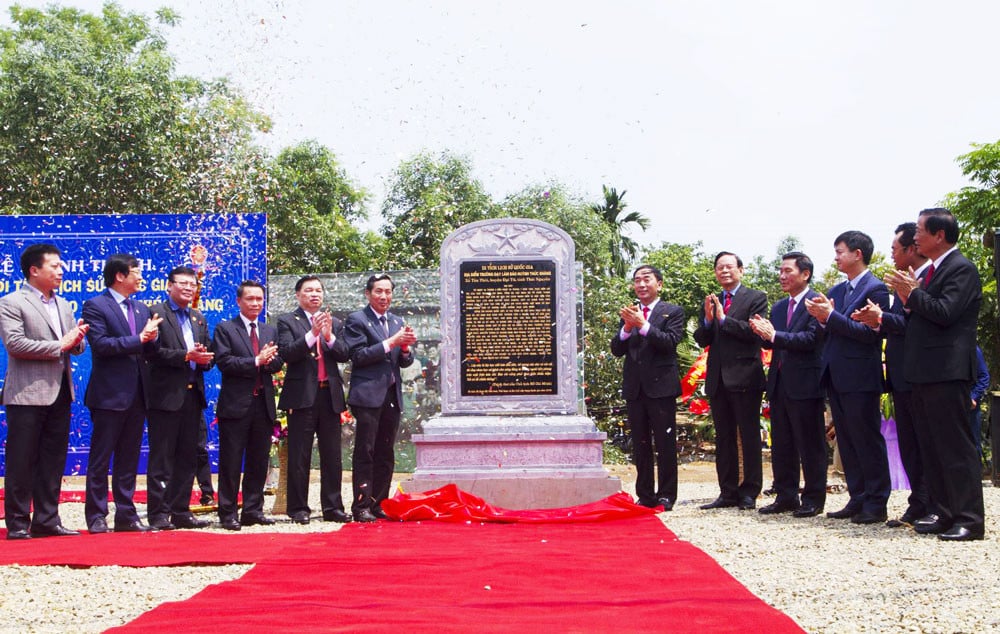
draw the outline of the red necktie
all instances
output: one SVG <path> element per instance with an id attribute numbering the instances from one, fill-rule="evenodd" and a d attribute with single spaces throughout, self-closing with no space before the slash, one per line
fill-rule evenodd
<path id="1" fill-rule="evenodd" d="M 648 320 L 648 315 L 649 317 L 650 310 L 648 306 L 643 306 L 642 309 L 644 319 Z"/>
<path id="2" fill-rule="evenodd" d="M 723 310 L 727 315 L 732 303 L 732 293 L 726 291 L 724 294 L 724 303 Z"/>
<path id="3" fill-rule="evenodd" d="M 319 382 L 324 382 L 328 380 L 328 375 L 323 354 L 322 342 L 322 338 L 317 338 L 316 344 L 317 354 L 317 368 L 318 372 L 317 374 Z"/>
<path id="4" fill-rule="evenodd" d="M 935 267 L 932 262 L 927 269 L 926 273 L 923 280 L 923 287 L 927 287 L 931 281 L 933 275 L 935 271 Z"/>
<path id="5" fill-rule="evenodd" d="M 795 302 L 795 298 L 790 298 L 786 316 L 786 328 L 788 328 L 792 319 L 794 312 Z"/>
<path id="6" fill-rule="evenodd" d="M 257 324 L 253 321 L 250 325 L 250 338 L 252 350 L 255 357 L 260 353 L 259 345 L 259 341 L 257 333 Z M 262 386 L 261 371 L 259 366 L 256 371 L 256 378 L 253 393 L 258 394 Z"/>

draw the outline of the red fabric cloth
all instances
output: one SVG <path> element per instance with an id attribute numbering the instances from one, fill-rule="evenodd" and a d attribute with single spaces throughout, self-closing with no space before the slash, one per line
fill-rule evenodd
<path id="1" fill-rule="evenodd" d="M 505 523 L 528 522 L 532 523 L 597 522 L 654 515 L 658 510 L 636 505 L 627 493 L 621 492 L 599 501 L 567 508 L 528 510 L 510 510 L 490 505 L 481 498 L 461 490 L 454 483 L 423 493 L 407 494 L 401 493 L 382 502 L 382 507 L 389 518 L 401 521 L 435 520 L 449 522 L 494 522 Z"/>
<path id="2" fill-rule="evenodd" d="M 632 631 L 775 633 L 802 632 L 790 618 L 759 600 L 699 549 L 678 539 L 654 516 L 597 524 L 453 524 L 438 522 L 384 522 L 351 524 L 336 533 L 316 534 L 264 559 L 239 580 L 209 586 L 185 601 L 163 604 L 113 632 L 172 631 L 219 633 L 239 630 L 317 632 L 427 631 L 442 632 L 609 632 Z M 233 540 L 227 552 L 237 551 L 240 541 Z"/>

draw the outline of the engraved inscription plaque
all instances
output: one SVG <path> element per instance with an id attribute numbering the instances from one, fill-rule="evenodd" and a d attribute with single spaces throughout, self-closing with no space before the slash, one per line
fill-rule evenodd
<path id="1" fill-rule="evenodd" d="M 491 260 L 462 262 L 460 266 L 460 289 L 461 395 L 466 396 L 486 395 L 497 396 L 552 395 L 558 392 L 558 373 L 556 359 L 555 262 L 551 260 Z"/>

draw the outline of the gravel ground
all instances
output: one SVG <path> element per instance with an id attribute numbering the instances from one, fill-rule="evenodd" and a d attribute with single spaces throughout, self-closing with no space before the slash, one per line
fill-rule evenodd
<path id="1" fill-rule="evenodd" d="M 693 463 L 680 466 L 680 499 L 674 511 L 659 515 L 669 529 L 715 558 L 725 569 L 765 601 L 786 613 L 809 632 L 984 632 L 1000 630 L 1000 489 L 985 484 L 987 533 L 985 541 L 955 544 L 920 536 L 907 529 L 852 525 L 848 522 L 820 517 L 798 520 L 789 515 L 769 516 L 732 509 L 701 511 L 697 507 L 718 495 L 712 463 Z M 23 632 L 94 632 L 125 623 L 161 603 L 186 599 L 207 585 L 240 578 L 250 565 L 134 568 L 112 566 L 78 569 L 59 566 L 0 566 L 0 630 Z M 313 520 L 307 527 L 280 520 L 274 527 L 244 527 L 244 532 L 318 532 L 338 530 L 342 525 Z M 65 526 L 84 529 L 83 504 L 62 504 L 61 513 Z M 890 501 L 889 516 L 898 516 L 905 509 L 905 492 L 895 492 Z M 634 469 L 611 467 L 627 491 L 632 492 Z M 846 493 L 828 495 L 827 510 L 837 510 L 847 502 Z M 66 488 L 82 488 L 82 482 L 71 479 Z M 312 484 L 311 495 L 318 499 L 318 483 Z M 345 499 L 350 499 L 350 483 L 345 481 Z"/>

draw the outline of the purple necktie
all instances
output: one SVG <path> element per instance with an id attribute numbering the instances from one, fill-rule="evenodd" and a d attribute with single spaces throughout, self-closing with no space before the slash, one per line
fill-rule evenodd
<path id="1" fill-rule="evenodd" d="M 131 336 L 132 335 L 136 335 L 136 326 L 134 313 L 132 303 L 130 299 L 126 298 L 123 302 L 127 315 L 127 320 Z"/>
<path id="2" fill-rule="evenodd" d="M 786 316 L 786 328 L 789 328 L 794 313 L 795 305 L 795 298 L 790 298 Z"/>

